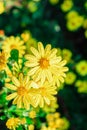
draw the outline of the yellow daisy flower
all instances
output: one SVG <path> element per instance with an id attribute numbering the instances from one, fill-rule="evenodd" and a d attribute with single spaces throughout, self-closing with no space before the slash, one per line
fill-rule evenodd
<path id="1" fill-rule="evenodd" d="M 78 16 L 76 17 L 72 19 L 72 18 L 69 20 L 68 20 L 66 25 L 68 29 L 68 30 L 73 31 L 74 31 L 81 27 L 83 23 L 84 19 L 83 16 Z"/>
<path id="2" fill-rule="evenodd" d="M 66 75 L 65 82 L 66 84 L 70 85 L 74 83 L 76 79 L 76 77 L 75 73 L 72 72 L 68 72 Z"/>
<path id="3" fill-rule="evenodd" d="M 69 11 L 73 6 L 73 1 L 71 0 L 64 0 L 64 1 L 61 5 L 61 10 L 65 12 Z"/>
<path id="4" fill-rule="evenodd" d="M 25 46 L 23 41 L 19 39 L 21 38 L 18 37 L 11 36 L 7 38 L 6 39 L 3 43 L 2 48 L 3 51 L 4 49 L 4 52 L 8 53 L 10 55 L 11 50 L 13 49 L 17 49 L 19 52 L 19 56 L 21 57 L 25 52 L 26 47 Z"/>
<path id="5" fill-rule="evenodd" d="M 20 119 L 18 118 L 11 117 L 13 118 L 9 118 L 6 123 L 7 128 L 11 130 L 16 130 L 16 129 L 20 123 Z"/>
<path id="6" fill-rule="evenodd" d="M 79 16 L 78 12 L 74 10 L 73 10 L 69 12 L 68 12 L 66 16 L 67 20 L 73 19 Z"/>
<path id="7" fill-rule="evenodd" d="M 49 105 L 53 99 L 54 101 L 55 99 L 54 95 L 57 94 L 56 88 L 57 87 L 53 86 L 47 82 L 46 81 L 43 85 L 39 85 L 42 83 L 39 84 L 38 82 L 38 88 L 34 89 L 33 90 L 33 94 L 34 92 L 32 99 L 32 101 L 33 99 L 35 103 L 33 103 L 37 106 L 35 106 L 36 108 L 39 104 L 40 107 L 43 107 L 45 103 Z"/>
<path id="8" fill-rule="evenodd" d="M 80 61 L 80 62 L 76 64 L 76 71 L 82 76 L 86 76 L 87 74 L 87 61 L 83 60 L 84 61 Z"/>
<path id="9" fill-rule="evenodd" d="M 13 75 L 12 80 L 13 84 L 7 83 L 6 82 L 6 87 L 11 90 L 13 90 L 13 93 L 9 94 L 6 98 L 7 100 L 11 100 L 14 99 L 12 103 L 15 104 L 17 104 L 18 109 L 19 108 L 23 108 L 23 107 L 27 109 L 29 109 L 29 104 L 30 106 L 31 102 L 32 95 L 30 91 L 32 90 L 30 90 L 31 86 L 30 84 L 32 83 L 29 81 L 29 77 L 27 76 L 24 77 L 22 73 L 19 75 L 19 79 L 18 79 L 14 76 Z"/>
<path id="10" fill-rule="evenodd" d="M 38 50 L 33 47 L 31 47 L 31 51 L 33 54 L 34 55 L 29 54 L 31 55 L 28 54 L 24 57 L 29 61 L 26 61 L 25 66 L 29 67 L 30 69 L 28 73 L 28 75 L 32 77 L 36 82 L 40 80 L 42 83 L 47 80 L 48 82 L 52 82 L 53 80 L 53 76 L 56 75 L 61 75 L 61 73 L 63 74 L 63 72 L 67 71 L 69 69 L 66 67 L 62 67 L 65 65 L 65 61 L 60 61 L 62 60 L 61 56 L 57 56 L 57 49 L 51 49 L 51 45 L 50 44 L 46 45 L 45 49 L 43 45 L 40 41 L 38 44 Z M 65 75 L 65 72 L 64 74 Z"/>
<path id="11" fill-rule="evenodd" d="M 32 13 L 36 12 L 38 9 L 37 3 L 33 1 L 29 1 L 28 6 L 29 11 Z"/>
<path id="12" fill-rule="evenodd" d="M 83 80 L 77 80 L 75 84 L 76 88 L 77 86 L 77 91 L 80 93 L 87 93 L 87 81 L 85 80 L 81 81 Z"/>
<path id="13" fill-rule="evenodd" d="M 67 49 L 63 49 L 62 51 L 62 55 L 65 60 L 67 60 L 68 63 L 70 61 L 72 56 L 72 52 L 71 51 Z"/>

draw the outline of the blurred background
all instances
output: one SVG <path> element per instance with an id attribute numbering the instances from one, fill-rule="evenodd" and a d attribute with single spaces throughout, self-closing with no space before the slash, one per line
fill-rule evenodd
<path id="1" fill-rule="evenodd" d="M 58 102 L 59 107 L 55 110 L 61 113 L 61 116 L 63 116 L 67 118 L 70 124 L 69 128 L 61 129 L 53 129 L 56 130 L 87 130 L 87 0 L 0 0 L 0 47 L 5 37 L 10 36 L 20 36 L 25 40 L 27 48 L 27 52 L 30 52 L 29 48 L 31 45 L 35 46 L 37 41 L 41 41 L 44 45 L 44 46 L 49 43 L 50 43 L 53 47 L 58 49 L 58 55 L 60 55 L 65 59 L 67 60 L 67 65 L 69 68 L 69 70 L 65 79 L 65 83 L 62 83 L 57 96 Z M 5 120 L 2 113 L 0 113 L 0 126 L 3 128 L 0 130 L 7 130 L 6 125 L 5 127 L 6 118 Z M 0 104 L 2 104 L 2 100 L 4 95 L 0 95 Z M 1 79 L 2 77 L 0 75 L 0 88 L 2 88 L 2 83 Z"/>

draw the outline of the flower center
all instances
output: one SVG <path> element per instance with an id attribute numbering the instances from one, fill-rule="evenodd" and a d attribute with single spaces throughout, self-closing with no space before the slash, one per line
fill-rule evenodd
<path id="1" fill-rule="evenodd" d="M 18 87 L 17 93 L 19 94 L 17 95 L 23 96 L 27 94 L 28 92 L 28 90 L 24 87 Z"/>
<path id="2" fill-rule="evenodd" d="M 17 49 L 17 46 L 13 44 L 9 47 L 12 49 Z"/>
<path id="3" fill-rule="evenodd" d="M 40 63 L 40 67 L 44 69 L 46 69 L 49 65 L 49 60 L 48 60 L 45 58 L 41 58 L 39 62 Z"/>
<path id="4" fill-rule="evenodd" d="M 83 65 L 81 69 L 84 70 L 87 68 L 84 66 Z"/>

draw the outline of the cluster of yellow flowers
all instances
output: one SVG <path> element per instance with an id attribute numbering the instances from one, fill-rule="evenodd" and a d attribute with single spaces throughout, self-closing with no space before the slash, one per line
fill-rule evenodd
<path id="1" fill-rule="evenodd" d="M 42 124 L 42 126 L 41 130 L 65 130 L 69 128 L 69 123 L 67 119 L 62 117 L 61 119 L 60 114 L 60 113 L 57 112 L 53 114 L 48 114 L 46 118 L 47 122 L 47 124 L 43 123 L 45 124 Z"/>
<path id="2" fill-rule="evenodd" d="M 1 45 L 0 60 L 0 72 L 5 71 L 6 73 L 5 83 L 6 95 L 7 93 L 6 100 L 9 100 L 7 101 L 13 100 L 12 103 L 13 106 L 17 106 L 18 109 L 22 108 L 26 110 L 30 110 L 32 106 L 32 108 L 37 108 L 38 106 L 43 107 L 46 112 L 47 108 L 48 107 L 53 105 L 50 104 L 57 104 L 57 102 L 55 98 L 55 96 L 57 93 L 57 85 L 58 87 L 60 86 L 60 82 L 64 82 L 64 79 L 66 75 L 65 72 L 67 72 L 69 68 L 65 67 L 66 61 L 67 60 L 62 60 L 62 56 L 57 56 L 57 50 L 56 48 L 52 48 L 51 44 L 47 44 L 44 48 L 44 45 L 40 42 L 36 42 L 32 37 L 30 33 L 25 31 L 25 32 L 21 34 L 21 37 L 17 36 L 16 37 L 12 36 L 7 37 L 3 40 Z M 21 120 L 18 118 L 13 117 L 9 118 L 6 124 L 7 128 L 15 130 L 21 123 Z M 32 110 L 29 114 L 29 118 L 34 118 L 37 114 L 33 111 Z M 53 109 L 49 111 L 55 111 L 58 106 L 59 105 L 55 105 Z M 17 61 L 14 60 L 14 58 L 17 58 L 17 54 L 19 54 Z M 12 52 L 16 50 L 18 53 L 16 54 Z M 30 130 L 30 127 L 33 127 L 29 125 L 29 130 Z M 11 56 L 13 56 L 13 60 L 12 58 Z"/>
<path id="3" fill-rule="evenodd" d="M 7 128 L 12 130 L 16 130 L 17 127 L 21 126 L 26 124 L 26 119 L 25 118 L 21 118 L 21 119 L 17 117 L 12 117 L 8 119 L 6 123 Z M 35 125 L 32 124 L 28 125 L 27 130 L 34 130 L 34 126 Z"/>
<path id="4" fill-rule="evenodd" d="M 70 31 L 74 31 L 78 29 L 82 26 L 84 21 L 84 17 L 80 15 L 79 14 L 77 11 L 73 10 L 69 12 L 68 12 L 66 16 L 67 21 L 66 25 L 67 27 Z"/>
<path id="5" fill-rule="evenodd" d="M 61 50 L 60 48 L 56 48 L 58 49 L 57 54 L 57 55 L 61 55 L 63 58 L 63 59 L 67 60 L 67 66 L 72 66 L 70 67 L 69 67 L 69 71 L 66 73 L 65 82 L 64 81 L 65 84 L 61 84 L 61 88 L 65 87 L 63 86 L 66 84 L 67 85 L 73 85 L 77 87 L 77 91 L 80 93 L 87 93 L 87 85 L 86 87 L 87 81 L 87 60 L 81 60 L 83 59 L 78 60 L 78 62 L 74 59 L 72 57 L 73 55 L 71 51 L 67 49 L 63 49 Z M 83 79 L 84 76 L 84 81 L 82 81 Z"/>
<path id="6" fill-rule="evenodd" d="M 76 10 L 75 9 L 76 4 L 75 6 L 74 3 L 72 0 L 64 0 L 60 7 L 61 7 L 61 10 L 67 14 L 65 14 L 66 22 L 66 26 L 69 31 L 75 31 L 82 27 L 84 30 L 85 28 L 85 30 L 84 34 L 87 39 L 87 19 L 85 15 L 80 15 L 78 11 Z M 84 8 L 87 9 L 87 2 L 84 3 Z"/>

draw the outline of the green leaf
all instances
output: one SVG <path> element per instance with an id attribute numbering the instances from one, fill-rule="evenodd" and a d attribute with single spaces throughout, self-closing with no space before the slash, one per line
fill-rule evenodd
<path id="1" fill-rule="evenodd" d="M 29 124 L 33 124 L 33 120 L 27 117 L 26 120 L 28 125 Z"/>
<path id="2" fill-rule="evenodd" d="M 19 55 L 19 51 L 17 49 L 13 49 L 10 53 L 11 57 L 10 59 L 15 61 L 18 62 Z"/>

